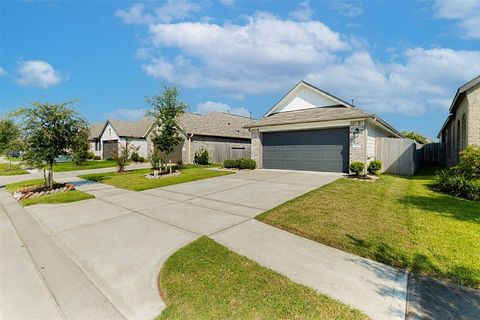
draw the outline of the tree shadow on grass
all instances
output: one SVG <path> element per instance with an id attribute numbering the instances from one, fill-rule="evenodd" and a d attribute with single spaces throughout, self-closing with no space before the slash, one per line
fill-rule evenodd
<path id="1" fill-rule="evenodd" d="M 402 268 L 415 273 L 441 279 L 445 279 L 455 283 L 476 288 L 480 288 L 480 269 L 475 269 L 460 265 L 455 265 L 447 271 L 441 270 L 437 263 L 431 260 L 431 258 L 423 254 L 415 253 L 408 255 L 397 248 L 391 245 L 382 242 L 378 244 L 374 244 L 347 234 L 350 243 L 356 247 L 355 251 L 366 257 L 382 263 L 390 265 L 398 268 Z"/>
<path id="2" fill-rule="evenodd" d="M 473 201 L 457 198 L 447 195 L 441 195 L 434 197 L 415 195 L 411 195 L 401 198 L 400 202 L 406 205 L 414 207 L 426 212 L 437 214 L 453 218 L 458 220 L 471 222 L 480 223 L 480 202 Z"/>

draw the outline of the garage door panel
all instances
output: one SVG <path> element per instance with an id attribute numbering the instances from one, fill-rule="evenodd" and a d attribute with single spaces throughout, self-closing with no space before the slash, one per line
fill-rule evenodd
<path id="1" fill-rule="evenodd" d="M 338 128 L 334 129 L 329 129 L 287 132 L 263 133 L 263 168 L 319 171 L 324 171 L 347 172 L 348 168 L 348 145 L 349 141 L 348 128 Z"/>

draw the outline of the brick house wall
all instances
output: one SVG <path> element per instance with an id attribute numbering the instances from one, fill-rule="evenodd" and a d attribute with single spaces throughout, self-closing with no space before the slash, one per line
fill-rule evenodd
<path id="1" fill-rule="evenodd" d="M 447 166 L 452 166 L 457 164 L 459 159 L 458 154 L 469 145 L 475 144 L 480 145 L 480 84 L 478 84 L 466 91 L 465 96 L 457 107 L 454 115 L 447 126 L 446 125 L 442 133 L 442 141 L 445 145 L 445 160 Z"/>

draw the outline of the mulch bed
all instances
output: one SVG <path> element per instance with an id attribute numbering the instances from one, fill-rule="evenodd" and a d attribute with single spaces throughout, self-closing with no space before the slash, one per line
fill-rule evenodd
<path id="1" fill-rule="evenodd" d="M 51 194 L 75 190 L 75 186 L 72 184 L 55 183 L 51 189 L 45 186 L 26 187 L 18 190 L 13 193 L 13 197 L 17 200 L 21 200 Z"/>
<path id="2" fill-rule="evenodd" d="M 145 173 L 145 178 L 150 179 L 157 179 L 171 177 L 180 175 L 182 173 L 179 171 L 171 171 L 173 172 L 167 171 L 162 171 L 164 172 L 159 172 L 158 175 L 154 175 L 154 173 L 146 174 Z"/>
<path id="3" fill-rule="evenodd" d="M 348 175 L 346 178 L 354 180 L 356 180 L 368 182 L 374 182 L 378 180 L 379 178 L 378 176 L 368 175 L 362 175 L 358 176 L 354 174 L 350 174 L 352 175 Z"/>

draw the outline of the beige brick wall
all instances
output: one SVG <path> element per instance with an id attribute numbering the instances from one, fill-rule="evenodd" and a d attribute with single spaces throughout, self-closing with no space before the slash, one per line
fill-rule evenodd
<path id="1" fill-rule="evenodd" d="M 468 122 L 467 139 L 468 145 L 475 144 L 480 144 L 480 83 L 467 91 L 466 99 L 468 102 Z"/>
<path id="2" fill-rule="evenodd" d="M 251 131 L 252 135 L 251 142 L 251 158 L 256 161 L 257 168 L 261 168 L 262 166 L 262 147 L 261 134 L 258 129 L 252 129 Z"/>
<path id="3" fill-rule="evenodd" d="M 447 139 L 451 141 L 446 146 L 446 161 L 447 166 L 455 165 L 458 161 L 458 153 L 468 145 L 476 144 L 480 145 L 480 85 L 476 85 L 468 90 L 457 108 L 455 114 L 455 118 L 451 120 L 449 125 L 444 130 L 447 134 Z M 467 125 L 465 129 L 463 127 L 463 123 L 462 119 L 465 114 L 467 121 Z M 465 135 L 463 133 L 466 128 Z M 451 133 L 449 137 L 447 133 Z"/>

